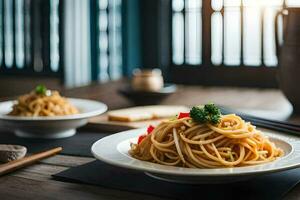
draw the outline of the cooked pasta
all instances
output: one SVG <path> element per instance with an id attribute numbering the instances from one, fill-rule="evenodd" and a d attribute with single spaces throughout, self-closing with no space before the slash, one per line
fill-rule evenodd
<path id="1" fill-rule="evenodd" d="M 38 93 L 35 91 L 33 91 L 28 94 L 23 95 L 18 98 L 17 102 L 13 106 L 13 110 L 7 115 L 20 116 L 26 116 L 30 117 L 43 116 L 57 116 L 70 115 L 74 114 L 79 113 L 78 109 L 69 103 L 69 101 L 65 98 L 61 96 L 60 95 L 58 91 L 53 91 L 47 90 L 47 93 L 43 94 Z"/>
<path id="2" fill-rule="evenodd" d="M 253 165 L 269 162 L 274 160 L 283 155 L 283 151 L 273 143 L 250 123 L 243 120 L 238 116 L 233 113 L 228 115 L 222 115 L 219 122 L 215 125 L 208 123 L 196 123 L 192 118 L 188 117 L 161 122 L 151 133 L 147 135 L 137 144 L 131 144 L 130 155 L 137 159 L 172 166 L 177 166 L 193 168 L 214 168 Z"/>

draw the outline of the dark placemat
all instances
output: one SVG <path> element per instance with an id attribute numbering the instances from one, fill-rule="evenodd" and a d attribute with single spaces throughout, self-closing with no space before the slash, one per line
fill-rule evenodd
<path id="1" fill-rule="evenodd" d="M 46 150 L 52 148 L 60 146 L 64 148 L 61 154 L 69 155 L 82 156 L 92 157 L 90 149 L 93 143 L 98 140 L 108 135 L 107 133 L 95 132 L 84 130 L 80 130 L 73 136 L 68 138 L 56 139 L 42 139 L 22 138 L 15 136 L 14 133 L 6 131 L 0 131 L 0 138 L 1 144 L 17 144 L 22 145 L 27 147 L 29 153 L 33 153 Z"/>
<path id="2" fill-rule="evenodd" d="M 76 182 L 89 184 L 133 192 L 136 192 L 183 200 L 192 199 L 254 199 L 258 200 L 261 199 L 266 200 L 270 199 L 274 200 L 278 199 L 282 199 L 284 195 L 298 183 L 300 179 L 300 169 L 296 169 L 277 173 L 260 176 L 247 181 L 227 184 L 211 184 L 207 185 L 203 184 L 199 185 L 179 184 L 157 180 L 146 175 L 142 172 L 116 167 L 97 160 L 80 166 L 71 168 L 55 175 L 53 175 L 54 179 L 69 182 Z"/>

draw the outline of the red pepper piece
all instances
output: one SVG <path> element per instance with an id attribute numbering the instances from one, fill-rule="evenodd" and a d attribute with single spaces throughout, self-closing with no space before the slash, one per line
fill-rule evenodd
<path id="1" fill-rule="evenodd" d="M 183 112 L 179 113 L 178 118 L 178 119 L 187 118 L 185 117 L 190 117 L 190 113 L 181 113 Z"/>
<path id="2" fill-rule="evenodd" d="M 142 135 L 140 136 L 139 136 L 138 140 L 138 144 L 140 144 L 143 140 L 144 139 L 146 138 L 146 135 Z"/>
<path id="3" fill-rule="evenodd" d="M 147 133 L 149 134 L 156 128 L 154 126 L 150 125 L 149 125 L 147 129 Z"/>

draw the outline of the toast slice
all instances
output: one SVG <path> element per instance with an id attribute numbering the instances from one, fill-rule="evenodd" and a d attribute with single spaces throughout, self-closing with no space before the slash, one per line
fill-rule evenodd
<path id="1" fill-rule="evenodd" d="M 131 122 L 157 119 L 173 117 L 174 116 L 181 112 L 189 112 L 189 108 L 185 106 L 178 106 L 160 105 L 157 105 L 153 106 L 142 106 L 123 109 L 116 110 L 108 112 L 108 119 L 111 121 Z"/>

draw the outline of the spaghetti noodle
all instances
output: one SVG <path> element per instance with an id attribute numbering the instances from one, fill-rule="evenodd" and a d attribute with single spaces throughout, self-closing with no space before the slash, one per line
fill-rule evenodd
<path id="1" fill-rule="evenodd" d="M 60 95 L 58 91 L 53 91 L 47 90 L 47 94 L 41 94 L 34 91 L 33 91 L 28 94 L 23 95 L 18 98 L 17 103 L 13 105 L 13 110 L 7 115 L 20 116 L 26 116 L 30 117 L 43 116 L 57 116 L 70 115 L 74 114 L 79 113 L 78 109 L 69 103 L 69 101 L 65 98 L 61 96 Z"/>
<path id="2" fill-rule="evenodd" d="M 162 122 L 138 144 L 131 144 L 130 155 L 137 159 L 172 166 L 177 166 L 193 168 L 209 168 L 230 167 L 252 165 L 270 162 L 283 155 L 283 151 L 279 148 L 251 124 L 244 121 L 238 116 L 234 114 L 221 115 L 220 122 L 214 125 L 210 123 L 196 123 L 191 117 L 187 117 Z"/>

